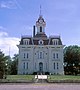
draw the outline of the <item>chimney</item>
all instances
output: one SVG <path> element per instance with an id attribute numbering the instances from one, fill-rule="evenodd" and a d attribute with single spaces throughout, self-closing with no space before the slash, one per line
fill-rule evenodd
<path id="1" fill-rule="evenodd" d="M 35 37 L 35 24 L 33 27 L 33 37 Z"/>

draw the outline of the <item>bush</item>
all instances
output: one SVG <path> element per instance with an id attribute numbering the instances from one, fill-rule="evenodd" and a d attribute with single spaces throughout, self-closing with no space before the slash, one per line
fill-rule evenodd
<path id="1" fill-rule="evenodd" d="M 37 72 L 33 72 L 33 75 L 37 75 Z"/>
<path id="2" fill-rule="evenodd" d="M 45 72 L 45 75 L 49 75 L 49 72 Z"/>

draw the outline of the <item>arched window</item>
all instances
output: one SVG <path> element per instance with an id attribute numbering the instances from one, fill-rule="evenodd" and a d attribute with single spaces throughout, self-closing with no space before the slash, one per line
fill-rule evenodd
<path id="1" fill-rule="evenodd" d="M 42 32 L 42 27 L 40 25 L 40 32 Z"/>
<path id="2" fill-rule="evenodd" d="M 40 41 L 40 46 L 42 43 L 42 41 Z"/>

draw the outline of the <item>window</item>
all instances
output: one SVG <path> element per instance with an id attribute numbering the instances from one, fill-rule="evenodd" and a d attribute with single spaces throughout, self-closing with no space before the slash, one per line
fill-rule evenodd
<path id="1" fill-rule="evenodd" d="M 24 59 L 25 57 L 25 52 L 24 54 Z"/>
<path id="2" fill-rule="evenodd" d="M 58 60 L 58 53 L 56 53 L 56 57 Z"/>
<path id="3" fill-rule="evenodd" d="M 40 32 L 42 32 L 42 27 L 40 25 Z"/>
<path id="4" fill-rule="evenodd" d="M 38 60 L 39 58 L 39 51 L 38 53 Z"/>
<path id="5" fill-rule="evenodd" d="M 52 59 L 59 59 L 59 53 L 58 52 L 54 52 L 52 55 Z"/>
<path id="6" fill-rule="evenodd" d="M 42 52 L 40 52 L 40 59 L 42 59 Z"/>
<path id="7" fill-rule="evenodd" d="M 53 45 L 58 45 L 58 39 L 53 39 L 52 41 Z"/>
<path id="8" fill-rule="evenodd" d="M 26 45 L 26 41 L 24 41 L 25 46 Z"/>
<path id="9" fill-rule="evenodd" d="M 23 41 L 24 45 L 29 45 L 29 39 L 24 39 Z"/>
<path id="10" fill-rule="evenodd" d="M 58 45 L 58 42 L 57 39 L 55 45 Z"/>
<path id="11" fill-rule="evenodd" d="M 57 64 L 57 70 L 58 68 L 58 62 Z"/>
<path id="12" fill-rule="evenodd" d="M 35 64 L 35 70 L 36 68 L 36 62 Z"/>
<path id="13" fill-rule="evenodd" d="M 53 66 L 54 66 L 54 70 L 55 68 L 55 62 Z"/>
<path id="14" fill-rule="evenodd" d="M 47 62 L 46 64 L 46 71 L 47 69 Z"/>
<path id="15" fill-rule="evenodd" d="M 55 59 L 55 53 L 53 53 L 53 59 Z"/>
<path id="16" fill-rule="evenodd" d="M 37 56 L 38 54 L 38 59 L 43 59 L 44 57 L 44 52 L 40 51 L 42 52 L 38 52 L 38 53 Z"/>
<path id="17" fill-rule="evenodd" d="M 28 61 L 27 63 L 27 70 L 28 68 Z"/>
<path id="18" fill-rule="evenodd" d="M 25 72 L 23 72 L 23 74 L 24 76 Z"/>
<path id="19" fill-rule="evenodd" d="M 27 52 L 27 60 L 29 58 L 29 54 Z"/>
<path id="20" fill-rule="evenodd" d="M 43 40 L 39 40 L 39 45 L 43 45 Z"/>
<path id="21" fill-rule="evenodd" d="M 44 60 L 44 53 L 43 51 L 42 55 L 43 53 L 43 56 L 42 56 Z"/>
<path id="22" fill-rule="evenodd" d="M 55 41 L 54 39 L 53 45 L 55 45 Z"/>
<path id="23" fill-rule="evenodd" d="M 25 69 L 25 61 L 23 64 L 23 69 Z"/>
<path id="24" fill-rule="evenodd" d="M 40 46 L 42 43 L 42 41 L 40 41 Z"/>

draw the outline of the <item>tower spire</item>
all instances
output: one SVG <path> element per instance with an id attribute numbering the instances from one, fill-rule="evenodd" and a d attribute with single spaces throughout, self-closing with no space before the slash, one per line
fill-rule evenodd
<path id="1" fill-rule="evenodd" d="M 42 16 L 42 9 L 40 4 L 40 16 Z"/>

